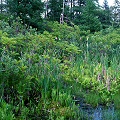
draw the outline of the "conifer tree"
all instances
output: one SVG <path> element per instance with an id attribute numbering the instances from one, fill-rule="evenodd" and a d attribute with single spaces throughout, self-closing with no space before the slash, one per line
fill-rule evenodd
<path id="1" fill-rule="evenodd" d="M 81 17 L 82 11 L 83 13 L 83 9 L 86 3 L 86 0 L 78 0 L 76 4 L 73 9 L 74 11 L 74 17 L 73 22 L 78 25 L 79 25 Z"/>
<path id="2" fill-rule="evenodd" d="M 115 0 L 114 3 L 115 4 L 111 7 L 112 11 L 112 15 L 113 25 L 115 27 L 119 27 L 120 25 L 120 2 L 117 0 Z"/>
<path id="3" fill-rule="evenodd" d="M 103 29 L 109 27 L 111 24 L 111 16 L 110 18 L 111 14 L 110 7 L 109 8 L 108 1 L 106 0 L 104 0 L 103 5 L 103 14 L 101 22 L 103 27 Z"/>
<path id="4" fill-rule="evenodd" d="M 39 28 L 40 30 L 39 26 L 40 28 L 40 22 L 42 21 L 43 5 L 42 1 L 40 0 L 7 0 L 8 9 L 10 13 L 11 14 L 16 17 L 20 17 L 23 21 L 23 22 L 29 26 L 36 27 L 34 28 Z"/>
<path id="5" fill-rule="evenodd" d="M 96 2 L 97 1 L 91 0 L 86 0 L 86 4 L 83 9 L 81 15 L 80 23 L 79 23 L 82 29 L 86 30 L 90 30 L 92 32 L 99 31 L 101 28 L 101 23 L 99 19 L 98 20 L 98 16 L 96 12 L 98 8 L 96 5 L 95 1 Z"/>
<path id="6" fill-rule="evenodd" d="M 56 21 L 60 21 L 60 16 L 62 12 L 63 4 L 63 0 L 49 0 L 49 4 L 48 7 L 49 9 L 48 16 L 47 16 L 49 20 Z"/>
<path id="7" fill-rule="evenodd" d="M 5 4 L 6 0 L 0 0 L 0 13 L 6 12 L 6 2 Z"/>

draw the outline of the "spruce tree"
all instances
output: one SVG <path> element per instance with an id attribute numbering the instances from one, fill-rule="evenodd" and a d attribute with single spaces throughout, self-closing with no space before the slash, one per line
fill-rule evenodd
<path id="1" fill-rule="evenodd" d="M 49 11 L 47 16 L 49 20 L 56 21 L 60 21 L 60 16 L 63 10 L 63 0 L 49 0 L 49 4 L 48 5 Z"/>
<path id="2" fill-rule="evenodd" d="M 6 0 L 0 0 L 0 13 L 2 13 L 6 12 L 6 2 L 5 4 Z"/>
<path id="3" fill-rule="evenodd" d="M 111 17 L 111 12 L 109 7 L 108 2 L 107 0 L 104 0 L 103 5 L 103 16 L 101 21 L 103 28 L 103 29 L 109 27 L 111 24 L 111 19 L 110 15 Z"/>
<path id="4" fill-rule="evenodd" d="M 96 1 L 94 0 L 86 0 L 86 3 L 82 11 L 81 15 L 81 19 L 79 21 L 80 27 L 85 30 L 90 30 L 92 32 L 99 31 L 101 28 L 101 23 L 96 12 L 97 12 L 98 7 L 96 5 Z"/>
<path id="5" fill-rule="evenodd" d="M 40 29 L 40 24 L 42 20 L 43 6 L 44 8 L 43 4 L 41 0 L 7 0 L 7 2 L 9 13 L 16 17 L 20 17 L 23 21 L 25 25 L 26 23 L 29 27 L 30 26 Z"/>
<path id="6" fill-rule="evenodd" d="M 115 0 L 114 3 L 115 4 L 111 7 L 112 11 L 112 15 L 113 25 L 115 27 L 119 27 L 120 25 L 120 2 L 117 0 Z"/>
<path id="7" fill-rule="evenodd" d="M 78 0 L 76 5 L 75 5 L 73 9 L 74 11 L 74 17 L 73 22 L 78 25 L 79 25 L 81 19 L 81 15 L 84 7 L 86 3 L 86 0 Z"/>

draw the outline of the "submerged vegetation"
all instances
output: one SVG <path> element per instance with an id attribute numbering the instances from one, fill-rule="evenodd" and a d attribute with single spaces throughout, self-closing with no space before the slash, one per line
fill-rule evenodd
<path id="1" fill-rule="evenodd" d="M 19 22 L 13 22 L 11 26 L 6 22 L 0 20 L 0 87 L 0 119 L 3 120 L 13 120 L 11 119 L 22 120 L 26 119 L 33 120 L 73 120 L 90 119 L 85 117 L 81 112 L 78 107 L 76 102 L 79 98 L 83 98 L 86 103 L 94 107 L 101 105 L 108 106 L 114 103 L 115 109 L 120 110 L 120 83 L 120 29 L 109 28 L 96 33 L 92 34 L 88 31 L 81 31 L 78 26 L 71 27 L 66 24 L 60 24 L 57 22 L 47 22 L 46 25 L 47 30 L 42 33 L 42 34 L 35 30 L 31 28 L 27 29 Z M 105 115 L 106 120 L 110 118 Z M 117 118 L 120 118 L 119 113 Z"/>

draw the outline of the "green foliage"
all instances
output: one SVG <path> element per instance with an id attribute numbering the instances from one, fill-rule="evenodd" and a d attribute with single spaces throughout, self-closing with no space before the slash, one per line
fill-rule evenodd
<path id="1" fill-rule="evenodd" d="M 0 31 L 0 43 L 1 47 L 0 60 L 0 84 L 2 85 L 1 92 L 1 98 L 5 100 L 6 103 L 11 104 L 13 108 L 14 108 L 15 106 L 14 114 L 15 114 L 15 118 L 24 119 L 30 119 L 39 117 L 41 120 L 43 116 L 45 116 L 44 120 L 48 118 L 50 113 L 45 111 L 49 110 L 48 109 L 47 105 L 47 101 L 50 102 L 54 100 L 55 102 L 59 102 L 60 104 L 59 108 L 56 108 L 55 119 L 59 116 L 63 115 L 64 119 L 71 118 L 73 118 L 74 114 L 68 114 L 68 112 L 74 112 L 72 107 L 70 108 L 69 109 L 69 105 L 73 104 L 72 101 L 71 94 L 66 91 L 66 89 L 61 89 L 65 87 L 64 86 L 61 79 L 61 75 L 63 71 L 64 70 L 60 67 L 69 63 L 65 62 L 61 63 L 61 61 L 65 61 L 65 57 L 72 62 L 72 60 L 76 56 L 68 56 L 71 54 L 75 55 L 80 53 L 79 52 L 79 48 L 73 44 L 71 44 L 68 42 L 64 42 L 64 44 L 60 41 L 56 41 L 55 39 L 55 35 L 53 35 L 46 31 L 42 34 L 38 34 L 26 33 L 26 35 L 18 34 L 14 36 L 11 36 L 11 33 L 7 33 L 3 31 Z M 41 104 L 45 104 L 43 106 L 39 108 L 38 110 L 36 107 Z M 63 114 L 65 110 L 66 112 L 67 113 Z M 49 108 L 51 110 L 52 108 L 53 107 Z M 15 107 L 16 106 L 16 105 L 19 107 Z M 40 109 L 39 113 L 38 111 Z M 41 101 L 40 103 L 38 102 Z"/>
<path id="2" fill-rule="evenodd" d="M 60 17 L 60 16 L 62 12 L 63 1 L 61 0 L 56 0 L 58 1 L 54 0 L 49 0 L 48 7 L 49 9 L 50 7 L 50 10 L 47 15 L 48 19 L 54 21 L 58 21 L 59 23 Z"/>
<path id="3" fill-rule="evenodd" d="M 119 14 L 120 6 L 119 8 L 120 4 L 118 0 L 115 0 L 114 3 L 115 4 L 111 7 L 112 13 L 112 26 L 116 28 L 119 28 L 120 24 L 120 19 L 119 18 L 120 12 Z"/>
<path id="4" fill-rule="evenodd" d="M 3 13 L 0 13 L 0 20 L 2 20 L 7 21 L 8 17 L 8 15 Z"/>
<path id="5" fill-rule="evenodd" d="M 14 114 L 12 113 L 12 109 L 13 109 L 11 105 L 8 104 L 1 100 L 0 101 L 0 119 L 3 120 L 14 120 Z"/>
<path id="6" fill-rule="evenodd" d="M 91 92 L 90 94 L 86 94 L 85 97 L 85 101 L 88 101 L 86 102 L 94 107 L 98 106 L 100 102 L 100 98 L 101 99 L 99 94 L 93 93 Z"/>
<path id="7" fill-rule="evenodd" d="M 100 18 L 102 25 L 103 29 L 108 28 L 111 24 L 112 19 L 111 14 L 112 16 L 110 8 L 108 4 L 108 1 L 106 0 L 104 0 L 103 7 L 104 11 L 103 9 L 102 14 L 103 14 Z"/>
<path id="8" fill-rule="evenodd" d="M 49 119 L 54 120 L 56 119 L 61 120 L 73 120 L 86 118 L 82 116 L 82 113 L 78 112 L 78 107 L 74 104 L 73 95 L 75 99 L 77 95 L 85 100 L 85 102 L 91 104 L 95 107 L 100 104 L 107 105 L 111 104 L 113 101 L 116 107 L 119 103 L 118 96 L 120 92 L 120 88 L 119 84 L 120 80 L 120 60 L 118 56 L 120 55 L 119 48 L 119 39 L 120 35 L 119 34 L 120 30 L 107 29 L 103 35 L 103 31 L 95 33 L 94 35 L 84 31 L 80 31 L 78 26 L 71 27 L 66 24 L 61 25 L 56 22 L 48 22 L 47 25 L 51 31 L 45 31 L 41 34 L 32 29 L 24 34 L 22 34 L 23 26 L 18 22 L 14 22 L 14 26 L 19 23 L 20 25 L 20 32 L 16 33 L 12 27 L 5 22 L 2 21 L 0 22 L 2 30 L 0 32 L 0 86 L 1 84 L 0 93 L 0 98 L 2 102 L 0 111 L 6 119 L 7 116 L 11 119 L 41 119 L 45 120 Z M 8 105 L 8 109 L 4 107 Z M 3 29 L 2 25 L 6 26 Z M 9 30 L 13 30 L 12 32 Z"/>
<path id="9" fill-rule="evenodd" d="M 78 26 L 71 27 L 66 24 L 60 24 L 57 22 L 52 23 L 54 22 L 48 22 L 48 27 L 52 29 L 51 30 L 50 32 L 51 32 L 54 37 L 55 35 L 56 41 L 68 41 L 70 43 L 76 44 L 76 41 L 80 42 L 79 41 L 81 32 Z"/>
<path id="10" fill-rule="evenodd" d="M 43 5 L 43 2 L 40 0 L 28 1 L 24 0 L 18 1 L 20 0 L 7 0 L 7 5 L 9 9 L 10 14 L 11 14 L 16 17 L 20 17 L 22 19 L 23 23 L 29 25 L 27 26 L 32 26 L 34 28 L 39 28 L 37 29 L 41 30 L 41 23 L 42 19 L 43 7 L 44 9 Z"/>
<path id="11" fill-rule="evenodd" d="M 95 32 L 101 30 L 101 22 L 99 20 L 97 15 L 96 14 L 98 7 L 96 5 L 94 0 L 87 0 L 86 2 L 86 6 L 84 7 L 81 15 L 81 19 L 79 24 L 81 29 L 83 30 L 87 30 L 85 31 L 90 30 L 91 32 Z"/>

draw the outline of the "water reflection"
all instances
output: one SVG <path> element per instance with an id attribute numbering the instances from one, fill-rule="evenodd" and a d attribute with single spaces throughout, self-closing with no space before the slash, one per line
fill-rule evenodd
<path id="1" fill-rule="evenodd" d="M 100 105 L 98 107 L 94 108 L 89 105 L 82 102 L 83 103 L 79 103 L 80 107 L 80 110 L 82 114 L 83 118 L 83 120 L 120 120 L 120 114 L 117 113 L 120 113 L 120 112 L 119 112 L 114 109 L 114 105 L 112 105 L 108 107 L 107 107 Z"/>

